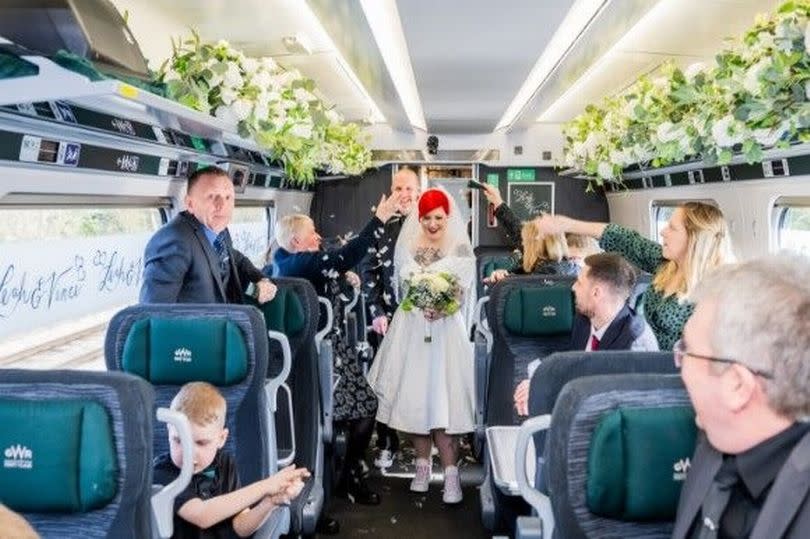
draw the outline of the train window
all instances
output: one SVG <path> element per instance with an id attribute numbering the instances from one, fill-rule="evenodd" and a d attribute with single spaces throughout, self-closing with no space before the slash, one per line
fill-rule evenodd
<path id="1" fill-rule="evenodd" d="M 711 199 L 695 199 L 691 200 L 683 199 L 677 200 L 667 200 L 653 201 L 651 204 L 651 229 L 652 238 L 661 243 L 661 232 L 668 223 L 674 212 L 677 207 L 687 202 L 700 202 L 713 205 L 717 207 L 718 203 Z"/>
<path id="2" fill-rule="evenodd" d="M 779 199 L 774 207 L 776 228 L 775 235 L 777 249 L 786 249 L 810 256 L 810 199 Z"/>
<path id="3" fill-rule="evenodd" d="M 257 267 L 262 268 L 265 264 L 265 257 L 268 246 L 274 236 L 275 206 L 252 206 L 244 205 L 235 208 L 232 221 L 229 227 L 233 244 L 235 248 L 247 256 Z"/>
<path id="4" fill-rule="evenodd" d="M 82 204 L 62 204 L 50 207 L 39 203 L 0 207 L 0 251 L 4 254 L 0 263 L 0 366 L 32 368 L 103 368 L 103 336 L 106 322 L 113 313 L 122 307 L 136 302 L 141 284 L 143 250 L 148 240 L 164 221 L 164 208 L 93 202 Z"/>

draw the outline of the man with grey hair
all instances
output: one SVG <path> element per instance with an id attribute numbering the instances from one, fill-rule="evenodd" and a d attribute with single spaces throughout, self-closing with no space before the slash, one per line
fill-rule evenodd
<path id="1" fill-rule="evenodd" d="M 810 396 L 810 259 L 781 252 L 776 256 L 723 268 L 700 284 L 694 295 L 696 309 L 684 328 L 683 339 L 675 344 L 674 356 L 696 412 L 696 422 L 702 432 L 681 494 L 673 539 L 729 537 L 774 538 L 810 538 Z"/>

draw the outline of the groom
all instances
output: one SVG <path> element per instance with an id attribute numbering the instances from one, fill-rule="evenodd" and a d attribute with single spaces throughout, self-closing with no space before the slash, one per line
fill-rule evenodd
<path id="1" fill-rule="evenodd" d="M 392 177 L 390 197 L 397 197 L 401 200 L 398 213 L 386 223 L 381 233 L 375 234 L 376 240 L 360 267 L 361 280 L 369 312 L 373 320 L 372 325 L 373 330 L 379 337 L 380 342 L 387 331 L 391 319 L 398 306 L 395 293 L 394 272 L 394 251 L 404 220 L 414 208 L 420 193 L 420 182 L 416 172 L 408 168 L 402 168 Z M 393 455 L 398 449 L 399 442 L 396 432 L 381 423 L 377 423 L 377 446 L 379 453 L 374 464 L 380 468 L 389 468 L 393 463 Z"/>

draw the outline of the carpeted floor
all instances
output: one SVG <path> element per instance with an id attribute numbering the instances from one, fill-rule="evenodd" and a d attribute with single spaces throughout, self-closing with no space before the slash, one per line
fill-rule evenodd
<path id="1" fill-rule="evenodd" d="M 341 533 L 336 538 L 367 538 L 444 539 L 463 538 L 475 539 L 492 537 L 481 523 L 478 485 L 483 481 L 483 468 L 470 455 L 471 451 L 467 444 L 462 445 L 459 467 L 464 496 L 461 504 L 449 506 L 442 503 L 443 480 L 438 458 L 433 458 L 434 466 L 429 493 L 422 494 L 409 492 L 410 481 L 413 475 L 415 457 L 412 446 L 406 441 L 397 455 L 393 466 L 387 470 L 384 476 L 376 469 L 371 469 L 368 480 L 371 488 L 382 495 L 382 503 L 378 506 L 366 506 L 353 504 L 346 500 L 337 498 L 332 501 L 328 512 L 340 521 Z"/>
<path id="2" fill-rule="evenodd" d="M 365 506 L 353 504 L 346 500 L 336 499 L 332 502 L 331 513 L 341 523 L 341 533 L 335 538 L 405 538 L 410 539 L 435 538 L 448 539 L 457 538 L 474 539 L 492 537 L 481 524 L 479 499 L 477 486 L 464 481 L 464 499 L 460 505 L 447 506 L 442 503 L 442 485 L 440 481 L 433 481 L 429 492 L 425 494 L 411 493 L 408 489 L 411 479 L 376 476 L 369 479 L 370 486 L 382 495 L 382 503 L 378 506 Z"/>

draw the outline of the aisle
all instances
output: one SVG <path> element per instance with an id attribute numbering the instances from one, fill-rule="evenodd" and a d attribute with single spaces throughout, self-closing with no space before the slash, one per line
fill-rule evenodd
<path id="1" fill-rule="evenodd" d="M 481 524 L 478 485 L 480 481 L 480 470 L 467 468 L 462 475 L 464 501 L 457 506 L 445 506 L 442 502 L 441 482 L 432 481 L 430 491 L 425 494 L 412 493 L 408 490 L 410 478 L 381 477 L 376 473 L 368 480 L 371 487 L 382 495 L 382 504 L 372 507 L 352 504 L 342 499 L 335 499 L 332 504 L 332 513 L 341 523 L 341 533 L 335 538 L 394 538 L 398 537 L 410 539 L 437 538 L 445 539 L 460 538 L 480 539 L 492 537 Z"/>

